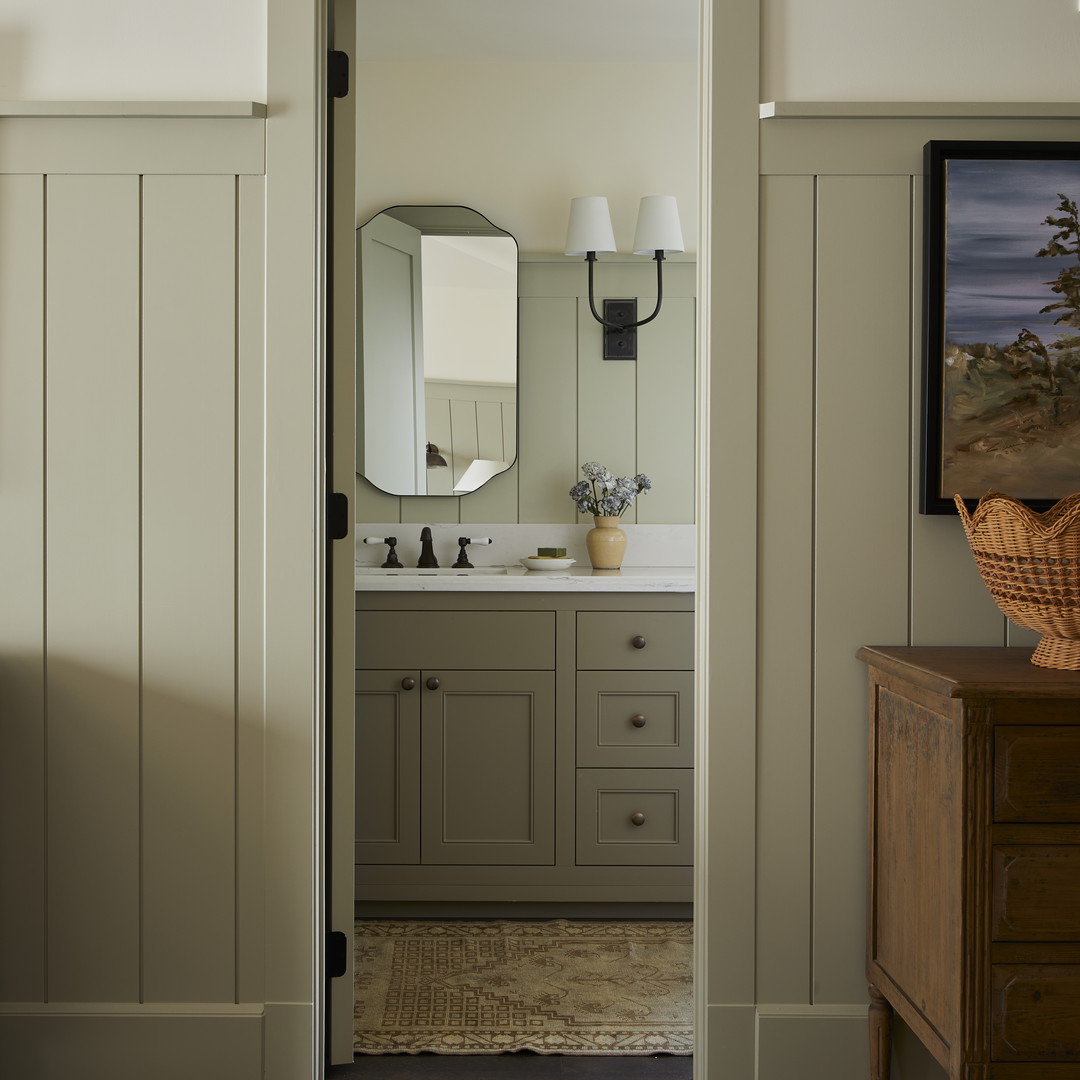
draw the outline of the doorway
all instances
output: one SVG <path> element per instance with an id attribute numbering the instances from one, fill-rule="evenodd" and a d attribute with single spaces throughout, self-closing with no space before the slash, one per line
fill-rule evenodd
<path id="1" fill-rule="evenodd" d="M 541 194 L 534 196 L 520 190 L 522 184 L 502 184 L 502 190 L 489 190 L 488 195 L 492 203 L 500 202 L 507 207 L 502 216 L 521 212 L 514 204 L 521 202 L 541 208 L 544 219 L 543 225 L 533 227 L 537 249 L 553 251 L 561 248 L 562 240 L 560 235 L 552 243 L 543 238 L 545 228 L 548 235 L 562 231 L 566 205 L 570 195 L 579 192 L 567 190 L 565 178 L 560 185 L 558 200 L 552 195 Z M 377 194 L 380 184 L 391 182 L 400 185 L 400 175 L 414 176 L 418 172 L 407 164 L 397 170 L 398 178 L 394 176 L 395 170 L 382 156 L 378 162 L 378 168 L 370 185 L 373 193 L 370 197 L 371 205 L 363 212 L 357 211 L 359 219 L 364 219 L 367 210 L 383 208 L 381 204 L 392 205 L 413 199 L 420 199 L 419 195 L 408 194 L 404 196 L 398 193 L 399 188 L 384 188 L 385 194 Z M 418 78 L 419 69 L 423 66 L 423 57 L 414 41 L 411 45 L 399 34 L 387 34 L 387 39 L 393 42 L 395 48 L 400 51 L 396 60 L 382 59 L 369 61 L 373 63 L 401 65 L 401 76 L 408 74 Z M 582 50 L 581 56 L 589 56 L 588 65 L 593 67 L 600 41 L 606 49 L 612 46 L 610 26 L 594 42 L 580 34 L 575 34 L 574 47 Z M 627 181 L 633 188 L 632 193 L 616 192 L 612 202 L 619 198 L 624 203 L 636 201 L 637 195 L 648 193 L 653 189 L 650 182 L 665 187 L 662 177 L 645 177 L 639 180 L 636 176 Z M 547 93 L 557 107 L 555 111 L 563 118 L 571 114 L 565 111 L 559 112 L 559 108 L 566 109 L 574 108 L 569 102 L 574 99 L 580 102 L 583 95 L 568 93 L 565 86 L 548 86 Z M 618 64 L 627 62 L 627 44 L 623 42 L 623 52 L 618 52 L 605 62 L 610 66 L 605 70 L 611 84 L 620 82 L 615 76 Z M 697 125 L 695 120 L 690 125 L 694 133 L 694 140 L 691 146 L 691 161 L 686 171 L 693 175 L 695 188 L 697 173 Z M 687 111 L 692 117 L 696 109 L 698 79 L 696 73 L 686 83 L 692 88 L 688 97 L 690 107 Z M 679 64 L 685 64 L 685 60 L 668 59 L 661 61 L 650 60 L 658 65 L 666 65 L 665 75 L 670 79 L 675 77 Z M 430 28 L 431 24 L 417 18 L 415 10 L 411 7 L 407 26 L 414 32 L 418 26 Z M 554 26 L 558 27 L 558 13 L 552 11 L 550 5 L 544 13 L 545 20 Z M 539 125 L 541 129 L 549 130 L 556 139 L 560 136 L 559 126 L 548 121 Z M 655 28 L 644 33 L 654 54 L 657 40 Z M 475 29 L 481 25 L 483 20 L 473 20 L 470 24 L 473 40 L 469 47 L 477 46 Z M 576 24 L 580 24 L 582 16 L 582 5 L 576 2 L 572 5 Z M 671 5 L 657 3 L 650 6 L 662 10 L 666 18 L 670 21 Z M 642 122 L 639 114 L 626 121 L 628 132 Z M 431 151 L 431 139 L 416 139 L 417 145 L 423 147 L 426 153 Z M 525 41 L 532 41 L 536 45 L 535 36 L 519 32 L 517 37 Z M 461 511 L 463 521 L 475 520 L 464 506 Z M 696 28 L 697 3 L 692 1 L 687 7 L 692 11 Z M 496 170 L 490 165 L 481 175 L 488 183 L 491 179 L 488 174 Z M 430 62 L 429 66 L 433 67 L 439 63 L 453 62 L 441 57 Z M 446 48 L 446 34 L 442 33 L 438 45 L 440 49 Z M 491 43 L 486 37 L 481 47 L 490 53 Z M 564 71 L 561 78 L 564 84 L 570 82 L 569 71 Z M 513 63 L 540 63 L 536 59 L 529 61 L 515 59 Z M 400 520 L 405 521 L 405 507 L 399 507 L 397 512 L 402 515 Z M 385 16 L 388 5 L 379 5 L 379 11 Z M 356 515 L 363 520 L 371 516 L 361 511 Z M 559 34 L 561 45 L 566 47 L 565 34 Z M 387 100 L 387 95 L 376 95 L 373 100 Z M 572 64 L 573 60 L 553 61 L 565 65 Z M 481 188 L 485 185 L 473 181 L 471 187 Z M 364 6 L 363 0 L 357 0 L 362 15 Z M 671 156 L 661 153 L 659 158 L 670 160 Z M 640 64 L 634 73 L 640 78 L 641 70 Z M 669 135 L 672 124 L 663 125 Z M 404 84 L 399 84 L 399 90 L 404 97 Z M 444 81 L 442 97 L 446 96 L 445 88 L 448 84 Z M 498 162 L 498 156 L 492 158 L 492 166 Z M 376 520 L 384 520 L 389 516 L 384 514 Z M 691 47 L 696 57 L 696 42 Z M 372 95 L 365 95 L 364 100 L 372 100 Z M 457 190 L 461 190 L 465 182 L 461 181 Z M 651 5 L 637 5 L 642 10 Z M 478 208 L 486 211 L 488 203 Z M 515 43 L 515 48 L 520 48 L 521 41 Z M 476 141 L 473 145 L 483 145 L 482 141 Z M 430 201 L 437 197 L 432 195 L 425 201 Z M 456 196 L 465 202 L 465 196 Z M 551 224 L 558 218 L 558 225 Z M 377 38 L 379 34 L 373 33 L 373 37 Z M 699 232 L 695 226 L 693 233 Z M 488 63 L 492 61 L 473 61 Z M 654 126 L 650 131 L 658 130 Z M 470 142 L 466 138 L 465 146 Z M 442 182 L 451 182 L 445 178 Z M 595 181 L 599 178 L 589 177 Z"/>

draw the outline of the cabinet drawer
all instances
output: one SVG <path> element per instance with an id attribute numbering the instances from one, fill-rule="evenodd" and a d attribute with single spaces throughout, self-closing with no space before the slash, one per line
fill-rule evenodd
<path id="1" fill-rule="evenodd" d="M 693 673 L 678 671 L 615 672 L 587 671 L 577 675 L 577 765 L 593 767 L 654 767 L 687 768 L 693 766 Z"/>
<path id="2" fill-rule="evenodd" d="M 1039 965 L 995 965 L 992 970 L 992 1039 L 991 1052 L 994 1062 L 1080 1062 L 1080 1025 L 1076 1022 L 1080 1013 L 1080 965 Z"/>
<path id="3" fill-rule="evenodd" d="M 622 669 L 626 670 L 693 669 L 694 617 L 692 612 L 579 612 L 577 618 L 577 665 L 579 669 Z"/>
<path id="4" fill-rule="evenodd" d="M 506 612 L 415 611 L 358 612 L 356 618 L 356 667 L 364 668 L 480 669 L 551 670 L 555 665 L 555 613 L 550 611 Z"/>
<path id="5" fill-rule="evenodd" d="M 692 817 L 693 771 L 688 769 L 578 769 L 577 774 L 577 828 L 576 861 L 578 865 L 691 865 L 693 853 Z"/>
<path id="6" fill-rule="evenodd" d="M 1080 847 L 1069 845 L 995 846 L 992 861 L 993 883 L 993 939 L 999 941 L 1058 942 L 1080 940 Z"/>
<path id="7" fill-rule="evenodd" d="M 994 808 L 995 820 L 1021 822 L 1080 822 L 1080 727 L 1064 726 L 1000 726 L 995 731 L 994 759 L 995 763 Z"/>

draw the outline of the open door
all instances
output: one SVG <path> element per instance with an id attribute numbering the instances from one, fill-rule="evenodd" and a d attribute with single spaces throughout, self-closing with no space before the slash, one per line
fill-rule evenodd
<path id="1" fill-rule="evenodd" d="M 355 95 L 335 96 L 332 88 L 328 116 L 328 253 L 329 267 L 327 329 L 329 347 L 327 481 L 332 491 L 348 497 L 343 524 L 345 537 L 330 542 L 327 604 L 329 640 L 328 722 L 326 775 L 328 783 L 326 923 L 330 938 L 329 970 L 341 972 L 328 980 L 326 1025 L 328 1065 L 353 1061 L 353 983 L 354 713 L 354 642 L 355 336 L 355 191 Z M 351 65 L 354 53 L 356 0 L 332 0 L 329 12 L 331 50 L 346 54 Z"/>

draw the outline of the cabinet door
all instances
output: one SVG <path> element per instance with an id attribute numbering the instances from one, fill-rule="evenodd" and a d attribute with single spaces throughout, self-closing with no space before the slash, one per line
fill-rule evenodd
<path id="1" fill-rule="evenodd" d="M 483 864 L 549 865 L 554 863 L 554 672 L 525 671 L 427 671 L 422 671 L 422 861 L 428 865 Z"/>
<path id="2" fill-rule="evenodd" d="M 410 864 L 420 862 L 420 729 L 421 685 L 419 670 L 356 671 L 355 721 L 356 735 L 355 863 Z"/>

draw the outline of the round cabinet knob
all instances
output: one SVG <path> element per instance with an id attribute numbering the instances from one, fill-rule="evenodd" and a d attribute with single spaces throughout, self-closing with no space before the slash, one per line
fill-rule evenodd
<path id="1" fill-rule="evenodd" d="M 426 685 L 429 690 L 437 690 L 441 684 L 439 678 L 433 676 L 426 679 Z"/>
<path id="2" fill-rule="evenodd" d="M 401 687 L 407 691 L 412 690 L 416 684 L 416 680 L 410 677 L 406 677 L 401 680 Z"/>
<path id="3" fill-rule="evenodd" d="M 639 650 L 645 648 L 647 643 L 645 638 L 639 635 L 631 639 L 631 643 L 634 648 Z"/>
<path id="4" fill-rule="evenodd" d="M 646 819 L 644 814 L 640 812 L 636 812 L 630 816 L 631 823 L 635 826 L 640 826 L 644 825 Z"/>
<path id="5" fill-rule="evenodd" d="M 635 728 L 643 728 L 646 724 L 646 717 L 640 713 L 631 717 L 630 720 L 632 724 Z"/>

